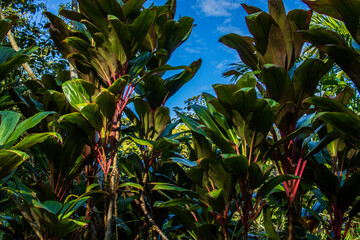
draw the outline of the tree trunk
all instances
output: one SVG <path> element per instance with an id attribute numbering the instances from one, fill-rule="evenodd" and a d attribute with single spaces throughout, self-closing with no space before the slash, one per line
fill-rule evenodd
<path id="1" fill-rule="evenodd" d="M 69 66 L 70 76 L 71 79 L 75 78 L 76 79 L 78 78 L 78 74 L 76 70 L 73 65 L 69 62 Z M 72 0 L 72 11 L 77 12 L 78 12 L 78 4 L 77 0 Z M 72 26 L 74 30 L 77 30 L 77 28 L 75 24 L 75 21 L 72 21 Z"/>
<path id="2" fill-rule="evenodd" d="M 9 41 L 12 47 L 15 51 L 20 51 L 20 50 L 10 29 L 7 34 Z M 25 70 L 28 74 L 32 80 L 37 80 L 37 78 L 31 68 L 29 64 L 28 63 L 24 63 L 23 66 Z M 0 17 L 1 19 L 5 19 L 5 15 L 3 13 L 1 7 L 0 10 Z"/>
<path id="3" fill-rule="evenodd" d="M 290 240 L 293 240 L 294 238 L 294 209 L 292 205 L 288 207 L 288 238 L 286 239 Z"/>

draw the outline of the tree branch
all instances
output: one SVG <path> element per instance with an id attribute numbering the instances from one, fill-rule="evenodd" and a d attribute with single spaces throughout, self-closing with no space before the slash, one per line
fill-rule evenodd
<path id="1" fill-rule="evenodd" d="M 10 29 L 7 34 L 9 41 L 12 47 L 15 51 L 19 51 L 20 50 Z M 24 63 L 23 66 L 25 70 L 28 74 L 32 80 L 37 80 L 37 78 L 31 68 L 28 63 Z M 1 19 L 5 19 L 5 16 L 1 8 L 0 9 L 0 17 Z"/>
<path id="2" fill-rule="evenodd" d="M 29 224 L 39 238 L 41 240 L 43 240 L 43 237 L 37 225 L 32 219 L 28 213 L 26 211 L 22 205 L 22 204 L 13 194 L 12 198 L 14 201 L 14 202 L 18 209 L 21 213 L 25 219 Z"/>

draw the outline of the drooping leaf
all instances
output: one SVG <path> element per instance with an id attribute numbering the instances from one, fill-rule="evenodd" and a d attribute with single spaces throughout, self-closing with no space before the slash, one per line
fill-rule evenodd
<path id="1" fill-rule="evenodd" d="M 90 125 L 98 131 L 102 131 L 101 130 L 103 126 L 102 116 L 101 116 L 99 107 L 100 106 L 95 103 L 89 103 L 82 107 L 81 108 L 81 114 L 89 121 Z"/>
<path id="2" fill-rule="evenodd" d="M 20 165 L 28 158 L 30 157 L 29 155 L 24 152 L 13 150 L 1 149 L 0 152 L 0 179 L 2 179 L 6 177 Z"/>
<path id="3" fill-rule="evenodd" d="M 266 231 L 266 232 L 268 235 L 270 240 L 280 240 L 280 238 L 274 227 L 273 223 L 272 222 L 272 216 L 270 207 L 267 205 L 266 204 L 263 208 L 264 219 L 264 223 Z"/>
<path id="4" fill-rule="evenodd" d="M 272 178 L 263 185 L 259 190 L 256 196 L 257 199 L 261 199 L 265 197 L 268 194 L 278 185 L 286 181 L 295 179 L 299 179 L 299 177 L 294 175 L 281 175 Z"/>
<path id="5" fill-rule="evenodd" d="M 6 142 L 6 141 L 15 129 L 16 126 L 20 118 L 20 114 L 16 112 L 10 111 L 0 111 L 1 118 L 0 133 L 0 150 L 2 147 Z"/>
<path id="6" fill-rule="evenodd" d="M 103 90 L 96 98 L 95 102 L 96 102 L 99 107 L 100 111 L 104 117 L 105 117 L 109 120 L 112 119 L 113 116 L 115 111 L 117 102 L 116 100 L 116 96 L 109 91 L 107 90 Z"/>
<path id="7" fill-rule="evenodd" d="M 29 118 L 19 123 L 13 132 L 9 137 L 4 147 L 4 148 L 8 148 L 15 142 L 16 142 L 19 137 L 26 131 L 34 127 L 44 119 L 50 115 L 51 114 L 56 113 L 54 112 L 40 112 Z"/>

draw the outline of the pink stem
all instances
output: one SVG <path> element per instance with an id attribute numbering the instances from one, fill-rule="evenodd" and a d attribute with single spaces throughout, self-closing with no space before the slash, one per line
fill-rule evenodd
<path id="1" fill-rule="evenodd" d="M 295 187 L 291 195 L 290 202 L 291 200 L 291 204 L 292 203 L 295 197 L 297 190 L 299 186 L 299 184 L 301 180 L 302 175 L 307 162 L 307 161 L 306 159 L 303 163 L 299 176 L 301 178 L 297 179 Z"/>

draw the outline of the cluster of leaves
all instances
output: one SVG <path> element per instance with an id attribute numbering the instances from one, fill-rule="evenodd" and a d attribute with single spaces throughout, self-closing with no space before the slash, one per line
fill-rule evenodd
<path id="1" fill-rule="evenodd" d="M 313 11 L 295 10 L 286 13 L 282 0 L 269 0 L 269 13 L 250 5 L 242 4 L 248 15 L 245 20 L 252 37 L 229 34 L 218 40 L 238 52 L 242 63 L 225 75 L 235 75 L 233 84 L 214 84 L 215 96 L 207 93 L 189 100 L 188 110 L 177 112 L 178 119 L 171 121 L 166 102 L 185 84 L 191 80 L 201 66 L 201 59 L 186 66 L 171 66 L 167 64 L 172 54 L 190 35 L 194 20 L 186 16 L 175 20 L 176 0 L 170 0 L 160 6 L 151 5 L 145 9 L 143 0 L 78 0 L 79 11 L 61 10 L 59 16 L 44 12 L 50 22 L 46 25 L 56 48 L 76 71 L 79 78 L 72 78 L 69 71 L 62 70 L 53 75 L 38 70 L 39 79 L 28 80 L 23 83 L 28 94 L 23 96 L 11 85 L 2 86 L 0 100 L 0 237 L 6 239 L 20 238 L 59 239 L 248 239 L 252 238 L 271 239 L 346 239 L 360 211 L 359 133 L 360 118 L 348 105 L 355 91 L 347 85 L 329 96 L 321 92 L 321 83 L 334 68 L 334 62 L 343 70 L 347 78 L 359 89 L 359 74 L 356 67 L 359 53 L 341 36 L 329 30 L 309 28 Z M 360 4 L 355 0 L 303 0 L 311 9 L 343 21 L 354 41 L 359 43 L 358 34 Z M 3 44 L 0 48 L 0 81 L 16 74 L 15 70 L 29 60 L 32 48 L 16 51 Z M 14 15 L 0 21 L 0 38 L 1 42 L 17 20 Z M 301 56 L 305 39 L 320 51 L 317 56 L 310 58 Z M 168 78 L 166 71 L 181 70 Z"/>

